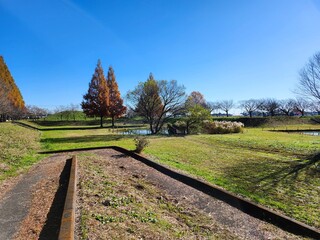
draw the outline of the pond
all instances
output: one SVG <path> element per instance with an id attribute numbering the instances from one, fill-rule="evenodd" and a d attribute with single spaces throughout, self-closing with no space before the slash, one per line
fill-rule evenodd
<path id="1" fill-rule="evenodd" d="M 148 129 L 130 129 L 128 130 L 127 130 L 120 132 L 120 134 L 127 135 L 150 135 L 151 133 L 152 132 Z M 159 133 L 162 134 L 168 134 L 168 131 L 167 130 L 163 130 Z"/>
<path id="2" fill-rule="evenodd" d="M 299 132 L 302 134 L 316 136 L 320 136 L 320 131 L 301 131 L 303 132 Z"/>

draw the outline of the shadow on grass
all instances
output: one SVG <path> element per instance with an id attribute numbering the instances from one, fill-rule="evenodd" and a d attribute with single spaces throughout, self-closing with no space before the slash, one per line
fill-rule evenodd
<path id="1" fill-rule="evenodd" d="M 61 173 L 59 181 L 59 187 L 56 193 L 53 201 L 49 211 L 47 215 L 47 219 L 39 237 L 40 240 L 51 239 L 58 239 L 61 222 L 64 206 L 67 191 L 70 171 L 71 167 L 71 159 L 68 159 L 62 172 Z"/>
<path id="2" fill-rule="evenodd" d="M 45 127 L 49 127 L 68 126 L 76 126 L 80 127 L 91 126 L 95 126 L 100 127 L 100 120 L 75 120 L 77 121 L 69 120 L 58 120 L 46 121 L 42 120 L 40 121 L 33 121 L 31 122 L 35 123 L 40 126 Z M 121 128 L 140 127 L 144 125 L 140 122 L 142 121 L 134 121 L 126 123 L 120 122 L 117 123 L 123 125 L 115 125 L 115 128 Z M 105 122 L 104 120 L 104 128 L 111 128 L 111 122 Z"/>
<path id="3" fill-rule="evenodd" d="M 58 126 L 53 127 L 37 129 L 38 130 L 42 131 L 46 131 L 71 130 L 85 130 L 104 129 L 108 129 L 108 130 L 121 133 L 124 130 L 122 129 L 138 128 L 143 126 L 130 125 L 118 126 L 112 128 L 112 126 L 102 126 L 104 127 L 96 126 L 80 126 L 62 125 L 66 127 L 56 127 Z"/>
<path id="4" fill-rule="evenodd" d="M 132 138 L 135 136 L 125 135 L 85 135 L 87 136 L 71 137 L 55 138 L 51 138 L 41 139 L 41 143 L 59 144 L 76 143 L 82 143 L 89 142 L 87 143 L 94 142 L 100 142 L 117 141 L 126 138 Z"/>
<path id="5" fill-rule="evenodd" d="M 264 177 L 258 179 L 257 182 L 260 183 L 266 181 L 270 183 L 268 184 L 275 187 L 278 183 L 287 179 L 296 180 L 299 175 L 301 172 L 306 171 L 307 174 L 311 177 L 315 177 L 316 175 L 320 175 L 320 170 L 318 165 L 320 164 L 320 152 L 315 154 L 308 156 L 305 160 L 293 161 L 288 165 L 290 166 L 280 168 L 279 170 L 267 175 Z"/>
<path id="6" fill-rule="evenodd" d="M 299 160 L 285 161 L 276 161 L 270 162 L 269 160 L 240 163 L 224 169 L 224 177 L 233 181 L 240 186 L 244 186 L 245 190 L 251 192 L 262 192 L 267 193 L 274 190 L 280 183 L 290 184 L 295 182 L 299 176 L 299 175 L 303 173 L 307 175 L 308 177 L 307 181 L 312 181 L 312 179 L 320 177 L 320 152 Z"/>

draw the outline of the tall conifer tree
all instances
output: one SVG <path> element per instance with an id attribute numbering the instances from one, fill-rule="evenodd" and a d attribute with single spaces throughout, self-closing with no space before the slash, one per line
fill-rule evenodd
<path id="1" fill-rule="evenodd" d="M 102 128 L 103 124 L 103 117 L 107 117 L 109 114 L 108 108 L 109 106 L 109 92 L 103 70 L 100 59 L 98 61 L 97 66 L 91 80 L 87 94 L 84 95 L 83 98 L 84 99 L 81 104 L 82 108 L 84 112 L 87 116 L 99 116 L 100 118 L 100 125 Z"/>
<path id="2" fill-rule="evenodd" d="M 112 121 L 112 127 L 114 127 L 114 123 L 115 119 L 122 116 L 126 111 L 126 107 L 124 106 L 123 105 L 123 101 L 121 97 L 120 92 L 118 88 L 118 84 L 117 84 L 113 68 L 110 65 L 108 72 L 107 80 L 107 84 L 109 91 L 109 117 L 111 117 Z"/>
<path id="3" fill-rule="evenodd" d="M 2 56 L 0 56 L 0 94 L 1 92 L 0 101 L 0 114 L 3 121 L 6 116 L 7 115 L 13 117 L 19 117 L 19 116 L 25 109 L 25 104 L 23 98 L 19 89 L 15 83 L 15 82 Z"/>

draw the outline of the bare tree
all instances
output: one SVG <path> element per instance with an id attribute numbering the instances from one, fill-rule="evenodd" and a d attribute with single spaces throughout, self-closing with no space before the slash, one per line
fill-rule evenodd
<path id="1" fill-rule="evenodd" d="M 212 112 L 219 109 L 220 108 L 219 103 L 220 102 L 207 102 L 207 108 L 208 108 L 210 112 Z"/>
<path id="2" fill-rule="evenodd" d="M 305 111 L 310 108 L 311 105 L 309 101 L 308 101 L 303 98 L 297 98 L 295 102 L 295 107 L 294 107 L 296 111 L 300 112 L 303 117 L 305 115 Z"/>
<path id="3" fill-rule="evenodd" d="M 48 115 L 48 111 L 49 110 L 45 109 L 32 105 L 27 105 L 26 108 L 27 113 L 26 111 L 26 113 L 29 118 L 34 119 L 38 119 L 44 117 Z"/>
<path id="4" fill-rule="evenodd" d="M 318 115 L 320 115 L 320 101 L 316 101 L 318 102 L 312 102 L 310 105 L 310 109 L 313 111 L 317 112 Z"/>
<path id="5" fill-rule="evenodd" d="M 60 120 L 62 121 L 65 114 L 64 113 L 67 109 L 67 107 L 62 105 L 58 106 L 57 106 L 54 111 L 54 112 L 56 115 L 60 115 Z"/>
<path id="6" fill-rule="evenodd" d="M 270 116 L 275 116 L 277 112 L 278 109 L 279 111 L 279 105 L 280 107 L 279 101 L 275 99 L 269 98 L 270 99 L 265 99 L 261 100 L 261 102 L 260 109 L 267 112 Z"/>
<path id="7" fill-rule="evenodd" d="M 260 100 L 252 99 L 248 99 L 250 100 L 246 100 L 240 101 L 239 107 L 243 109 L 249 114 L 250 118 L 252 118 L 253 113 L 259 109 L 261 105 L 262 104 Z"/>
<path id="8" fill-rule="evenodd" d="M 279 103 L 279 110 L 285 114 L 285 115 L 289 116 L 292 111 L 294 110 L 295 106 L 295 100 L 293 99 L 288 99 L 284 100 L 280 100 Z"/>
<path id="9" fill-rule="evenodd" d="M 71 103 L 67 108 L 70 113 L 73 117 L 74 122 L 76 119 L 76 114 L 78 110 L 79 112 L 80 106 L 81 105 Z"/>
<path id="10" fill-rule="evenodd" d="M 150 74 L 148 79 L 145 83 L 141 83 L 132 91 L 128 92 L 127 98 L 133 106 L 132 107 L 138 114 L 142 116 L 148 121 L 150 128 L 151 134 L 157 134 L 162 128 L 166 120 L 179 112 L 183 109 L 185 100 L 185 87 L 177 84 L 177 81 L 173 80 L 169 81 L 165 80 L 160 80 L 158 81 L 154 79 L 152 74 Z"/>
<path id="11" fill-rule="evenodd" d="M 219 104 L 219 109 L 224 110 L 222 111 L 226 112 L 227 117 L 229 116 L 229 112 L 235 105 L 233 101 L 234 100 L 222 100 L 224 101 L 220 101 Z"/>
<path id="12" fill-rule="evenodd" d="M 299 84 L 298 88 L 295 92 L 299 95 L 303 97 L 307 97 L 312 99 L 318 101 L 320 100 L 320 52 L 317 52 L 314 56 L 310 58 L 308 63 L 301 70 L 299 74 L 300 78 L 299 79 Z"/>

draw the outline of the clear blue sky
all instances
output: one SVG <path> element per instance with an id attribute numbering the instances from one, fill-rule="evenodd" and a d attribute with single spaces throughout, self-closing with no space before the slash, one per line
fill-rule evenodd
<path id="1" fill-rule="evenodd" d="M 98 59 L 101 59 L 105 72 L 111 64 L 114 69 L 121 93 L 124 96 L 128 90 L 132 90 L 140 81 L 145 81 L 151 71 L 157 79 L 176 80 L 185 86 L 187 92 L 200 91 L 208 101 L 232 99 L 236 101 L 254 98 L 262 98 L 271 97 L 279 99 L 294 97 L 292 91 L 298 82 L 298 72 L 312 55 L 320 49 L 320 0 L 123 0 L 119 1 L 101 0 L 0 0 L 0 53 L 4 58 L 27 104 L 53 109 L 60 105 L 79 104 L 82 100 L 82 95 L 86 92 Z"/>

